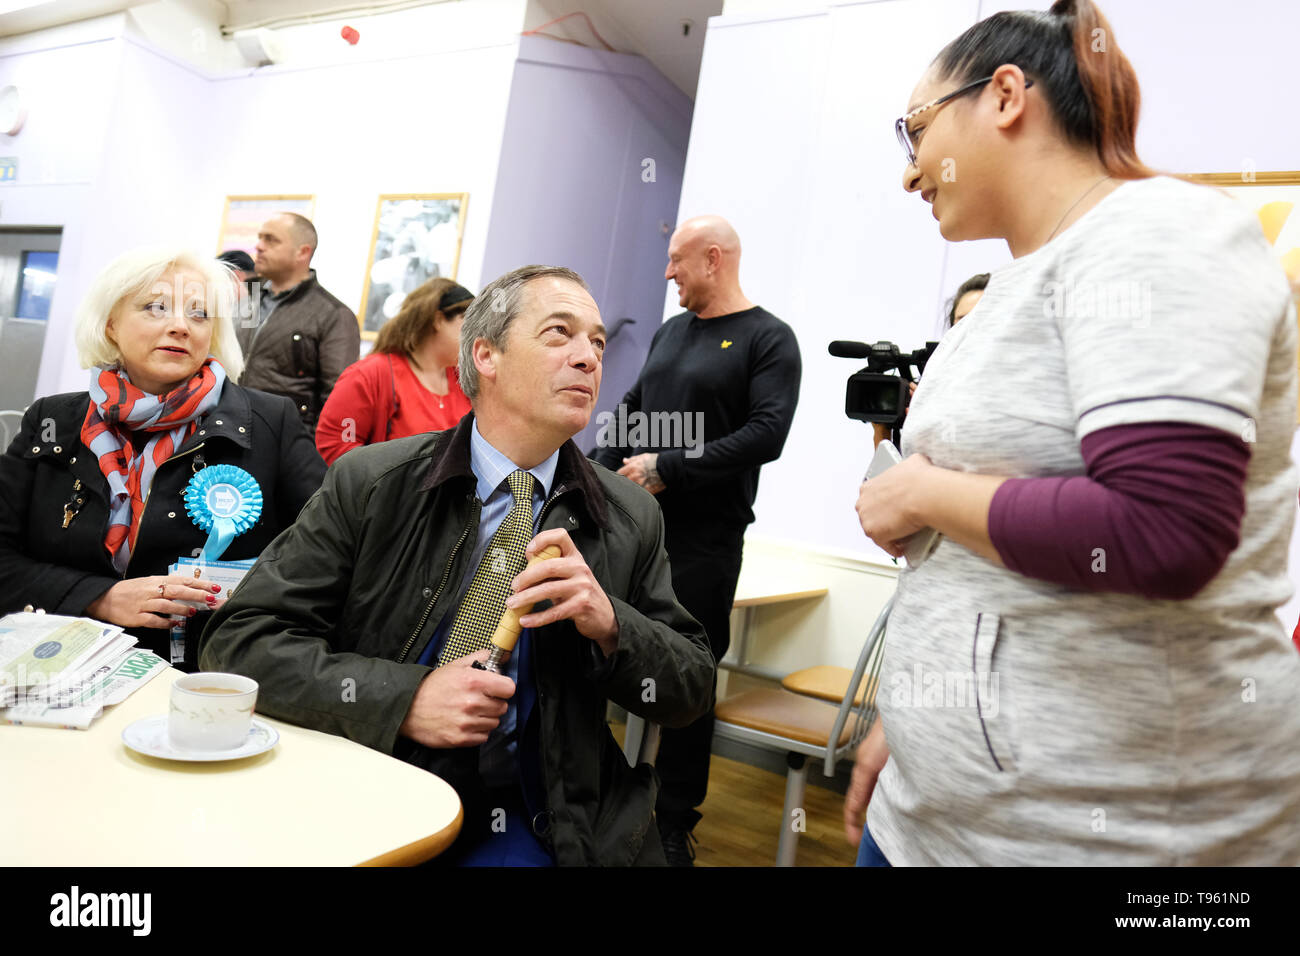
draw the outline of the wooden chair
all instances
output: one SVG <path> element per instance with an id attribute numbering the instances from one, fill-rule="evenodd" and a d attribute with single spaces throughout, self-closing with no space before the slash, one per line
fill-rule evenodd
<path id="1" fill-rule="evenodd" d="M 802 830 L 807 772 L 806 761 L 809 756 L 822 760 L 824 776 L 833 776 L 839 761 L 853 754 L 876 718 L 875 699 L 879 682 L 885 630 L 895 599 L 891 596 L 870 630 L 855 667 L 850 674 L 836 706 L 786 688 L 749 690 L 720 702 L 715 709 L 715 734 L 724 738 L 785 753 L 788 770 L 783 820 L 776 861 L 777 866 L 794 866 L 799 834 Z M 817 686 L 826 695 L 825 672 L 819 674 L 820 684 L 810 678 L 795 682 L 801 685 Z"/>
<path id="2" fill-rule="evenodd" d="M 853 674 L 852 669 L 827 665 L 818 665 L 786 675 L 781 681 L 782 687 L 791 692 L 837 705 L 845 696 Z M 860 704 L 866 691 L 866 687 L 860 687 L 855 698 L 855 704 Z"/>

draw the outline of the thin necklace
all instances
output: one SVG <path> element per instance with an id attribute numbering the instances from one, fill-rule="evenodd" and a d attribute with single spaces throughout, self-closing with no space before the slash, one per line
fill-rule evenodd
<path id="1" fill-rule="evenodd" d="M 1070 214 L 1078 205 L 1100 185 L 1112 177 L 1106 175 L 1091 186 L 1069 207 L 1061 218 L 1056 227 L 1044 242 L 1044 246 L 1055 236 Z"/>
<path id="2" fill-rule="evenodd" d="M 420 378 L 421 382 L 428 391 L 437 399 L 440 409 L 445 408 L 445 400 L 449 395 L 449 375 L 444 374 L 446 380 L 445 383 L 448 389 L 448 393 L 440 394 L 420 375 L 417 374 L 417 378 Z M 424 371 L 420 366 L 415 365 L 415 369 L 419 369 L 420 373 Z M 415 364 L 413 360 L 410 364 Z"/>

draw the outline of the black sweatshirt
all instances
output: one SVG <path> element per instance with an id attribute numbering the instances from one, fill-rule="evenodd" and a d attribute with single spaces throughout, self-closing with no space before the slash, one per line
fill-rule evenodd
<path id="1" fill-rule="evenodd" d="M 760 465 L 779 457 L 792 422 L 799 394 L 801 359 L 796 338 L 790 326 L 758 306 L 741 312 L 702 320 L 689 311 L 671 318 L 657 330 L 639 378 L 617 409 L 597 415 L 597 447 L 590 457 L 616 472 L 625 456 L 658 451 L 658 471 L 667 488 L 657 495 L 667 522 L 690 521 L 740 529 L 752 521 Z"/>

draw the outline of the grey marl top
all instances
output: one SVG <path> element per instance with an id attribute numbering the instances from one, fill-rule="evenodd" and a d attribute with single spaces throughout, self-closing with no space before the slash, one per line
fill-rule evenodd
<path id="1" fill-rule="evenodd" d="M 1297 474 L 1289 456 L 1297 407 L 1297 317 L 1285 277 L 1250 210 L 1218 190 L 1161 177 L 1122 184 L 1053 241 L 995 273 L 979 305 L 940 344 L 913 399 L 902 451 L 925 454 L 943 468 L 1013 477 L 1083 475 L 1080 438 L 1102 427 L 1151 422 L 1183 422 L 1215 427 L 1253 442 L 1240 544 L 1208 587 L 1184 602 L 1075 589 L 1018 575 L 944 539 L 927 563 L 902 573 L 888 633 L 878 701 L 891 754 L 869 806 L 868 827 L 889 861 L 898 864 L 1209 864 L 1300 864 L 1300 659 L 1274 613 L 1293 593 L 1285 567 L 1296 508 Z M 1091 555 L 1096 573 L 1105 574 L 1105 552 Z"/>

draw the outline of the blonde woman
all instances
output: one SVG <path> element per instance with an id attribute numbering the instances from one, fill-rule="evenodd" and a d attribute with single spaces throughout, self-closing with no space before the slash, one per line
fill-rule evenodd
<path id="1" fill-rule="evenodd" d="M 214 607 L 225 598 L 209 581 L 166 574 L 177 558 L 197 556 L 209 537 L 188 514 L 182 493 L 197 473 L 216 465 L 236 465 L 255 479 L 263 499 L 259 518 L 225 548 L 222 559 L 252 558 L 289 524 L 323 479 L 325 467 L 291 401 L 235 385 L 244 365 L 232 324 L 234 285 L 226 265 L 176 249 L 144 249 L 122 255 L 97 276 L 78 311 L 75 337 L 80 360 L 90 371 L 89 390 L 40 398 L 25 413 L 20 431 L 0 461 L 0 614 L 31 605 L 52 613 L 88 616 L 128 628 L 145 648 L 172 659 L 171 615 L 190 616 L 180 669 L 192 670 L 197 659 L 197 637 L 206 616 L 180 601 L 196 601 Z"/>

